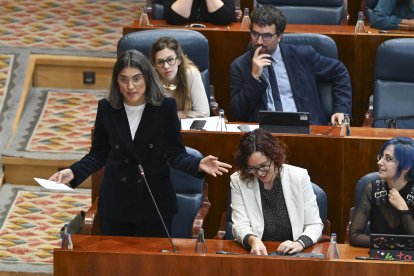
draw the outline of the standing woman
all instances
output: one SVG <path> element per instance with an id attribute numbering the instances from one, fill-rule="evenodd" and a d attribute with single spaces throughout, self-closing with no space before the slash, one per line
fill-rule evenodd
<path id="1" fill-rule="evenodd" d="M 260 128 L 246 134 L 241 138 L 238 150 L 235 155 L 235 164 L 238 170 L 231 175 L 231 199 L 233 234 L 238 242 L 251 249 L 250 254 L 267 255 L 268 252 L 262 241 L 280 241 L 277 251 L 283 254 L 291 254 L 299 252 L 317 242 L 322 232 L 323 225 L 319 215 L 319 210 L 308 173 L 305 169 L 285 164 L 286 158 L 286 146 L 269 132 Z"/>
<path id="2" fill-rule="evenodd" d="M 103 182 L 100 189 L 98 206 L 100 217 L 102 235 L 133 236 L 156 236 L 165 237 L 166 235 L 143 179 L 138 170 L 139 164 L 143 167 L 148 182 L 168 229 L 171 230 L 171 219 L 177 211 L 176 196 L 170 180 L 170 165 L 198 177 L 202 177 L 204 172 L 215 176 L 224 174 L 232 166 L 218 161 L 217 157 L 209 156 L 201 159 L 186 153 L 180 132 L 180 123 L 177 116 L 175 100 L 171 98 L 166 98 L 156 73 L 148 59 L 139 51 L 129 50 L 119 56 L 113 70 L 111 85 L 108 97 L 99 101 L 90 152 L 67 169 L 61 170 L 50 177 L 51 180 L 63 183 L 74 188 L 81 184 L 88 176 L 105 166 Z"/>
<path id="3" fill-rule="evenodd" d="M 150 58 L 159 75 L 164 87 L 168 94 L 176 99 L 177 104 L 178 116 L 180 119 L 187 118 L 206 117 L 210 116 L 210 112 L 209 105 L 201 75 L 195 64 L 189 59 L 185 55 L 177 40 L 171 37 L 161 37 L 152 45 L 151 49 Z"/>
<path id="4" fill-rule="evenodd" d="M 381 148 L 377 157 L 378 170 L 380 181 L 375 181 L 366 185 L 362 192 L 360 201 L 355 211 L 351 221 L 350 232 L 350 244 L 354 246 L 369 247 L 370 240 L 370 236 L 364 233 L 368 220 L 370 222 L 370 232 L 372 233 L 406 235 L 414 235 L 414 142 L 411 138 L 405 137 L 397 137 L 386 142 Z"/>

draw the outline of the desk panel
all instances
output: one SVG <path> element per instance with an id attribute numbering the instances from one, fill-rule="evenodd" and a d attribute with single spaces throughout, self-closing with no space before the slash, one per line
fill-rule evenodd
<path id="1" fill-rule="evenodd" d="M 340 259 L 335 260 L 321 259 L 311 259 L 277 256 L 257 256 L 249 255 L 248 251 L 233 241 L 206 240 L 208 250 L 205 256 L 194 253 L 195 239 L 174 239 L 174 244 L 180 249 L 175 253 L 170 252 L 164 253 L 159 251 L 169 247 L 168 239 L 158 238 L 138 238 L 79 235 L 73 235 L 74 250 L 54 249 L 54 275 L 64 276 L 93 275 L 192 275 L 265 275 L 273 274 L 290 276 L 295 275 L 362 275 L 372 276 L 385 275 L 411 275 L 414 268 L 414 263 L 381 261 L 362 261 L 354 260 L 355 256 L 368 256 L 367 249 L 355 248 L 348 245 L 339 245 Z M 315 245 L 304 252 L 326 253 L 328 243 Z M 238 255 L 223 255 L 215 254 L 218 248 L 240 254 Z M 275 249 L 278 243 L 270 242 L 264 242 L 269 252 Z"/>

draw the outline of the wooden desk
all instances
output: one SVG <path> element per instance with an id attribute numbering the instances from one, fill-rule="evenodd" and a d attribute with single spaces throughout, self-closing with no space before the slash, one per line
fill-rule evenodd
<path id="1" fill-rule="evenodd" d="M 331 222 L 331 231 L 338 233 L 338 240 L 342 242 L 349 215 L 349 209 L 353 206 L 355 186 L 360 177 L 370 172 L 377 171 L 376 158 L 377 152 L 385 141 L 392 137 L 403 135 L 414 138 L 414 130 L 375 129 L 371 128 L 351 127 L 352 136 L 346 137 L 340 137 L 321 135 L 304 135 L 282 134 L 276 135 L 288 145 L 288 162 L 293 165 L 299 166 L 307 169 L 312 181 L 320 186 L 328 195 L 328 217 Z M 226 133 L 195 131 L 181 131 L 185 145 L 198 149 L 206 156 L 210 154 L 219 157 L 221 161 L 233 164 L 233 154 L 236 150 L 242 133 Z M 230 173 L 216 178 L 207 175 L 206 180 L 209 184 L 209 198 L 212 205 L 206 220 L 205 228 L 207 237 L 214 237 L 220 225 L 221 213 L 226 210 L 230 179 Z"/>
<path id="2" fill-rule="evenodd" d="M 179 252 L 174 253 L 170 252 L 164 253 L 159 251 L 171 248 L 167 239 L 161 238 L 141 238 L 73 235 L 74 250 L 68 250 L 54 249 L 54 275 L 64 276 L 93 275 L 191 275 L 268 275 L 272 271 L 278 275 L 284 275 L 288 276 L 295 275 L 359 275 L 365 273 L 364 275 L 411 275 L 414 268 L 414 263 L 377 261 L 360 261 L 354 260 L 355 256 L 368 256 L 367 249 L 353 248 L 348 245 L 339 245 L 341 259 L 332 261 L 325 259 L 307 259 L 288 257 L 264 256 L 257 256 L 249 255 L 247 251 L 234 241 L 206 240 L 208 251 L 205 256 L 194 253 L 195 239 L 174 239 L 174 243 Z M 328 243 L 316 244 L 305 252 L 323 253 L 327 251 Z M 224 255 L 216 254 L 216 250 L 222 250 L 239 253 L 242 255 Z M 265 242 L 269 252 L 276 250 L 276 243 Z"/>
<path id="3" fill-rule="evenodd" d="M 373 86 L 376 51 L 378 46 L 384 41 L 389 39 L 405 37 L 414 37 L 414 33 L 390 34 L 379 34 L 378 30 L 367 28 L 372 33 L 362 34 L 354 34 L 354 25 L 304 25 L 288 24 L 285 33 L 317 33 L 324 34 L 332 38 L 336 43 L 338 48 L 339 58 L 345 65 L 349 71 L 353 91 L 352 112 L 352 125 L 357 126 L 361 126 L 363 121 L 364 115 L 367 109 L 369 97 L 373 92 Z M 210 24 L 206 24 L 207 28 L 188 28 L 201 32 L 208 39 L 210 47 L 210 70 L 211 82 L 215 88 L 215 96 L 221 107 L 227 111 L 226 114 L 232 121 L 230 101 L 230 64 L 236 58 L 246 52 L 250 36 L 248 30 L 240 30 L 240 23 L 236 22 L 228 26 L 218 26 Z M 167 28 L 184 28 L 184 26 L 177 26 L 167 25 L 164 20 L 151 20 L 153 26 L 149 27 L 139 27 L 137 20 L 130 26 L 123 26 L 123 34 L 146 29 Z"/>

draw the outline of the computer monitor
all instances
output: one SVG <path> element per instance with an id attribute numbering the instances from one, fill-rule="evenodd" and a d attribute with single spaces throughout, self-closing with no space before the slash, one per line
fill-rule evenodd
<path id="1" fill-rule="evenodd" d="M 310 134 L 309 116 L 309 112 L 290 112 L 268 111 L 264 111 L 260 110 L 259 113 L 259 127 L 263 129 L 267 130 L 273 133 L 285 133 L 306 134 Z"/>

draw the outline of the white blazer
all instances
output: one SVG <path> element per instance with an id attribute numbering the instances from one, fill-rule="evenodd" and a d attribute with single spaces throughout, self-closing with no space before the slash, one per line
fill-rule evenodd
<path id="1" fill-rule="evenodd" d="M 281 171 L 281 178 L 282 188 L 292 229 L 293 239 L 297 240 L 301 235 L 305 235 L 311 238 L 315 244 L 322 233 L 323 224 L 320 218 L 316 198 L 306 169 L 284 164 Z M 257 178 L 249 182 L 245 182 L 240 179 L 239 171 L 231 174 L 231 199 L 233 230 L 233 235 L 239 243 L 242 243 L 244 238 L 248 234 L 252 234 L 261 239 L 263 235 L 264 228 L 264 224 L 259 183 Z"/>

